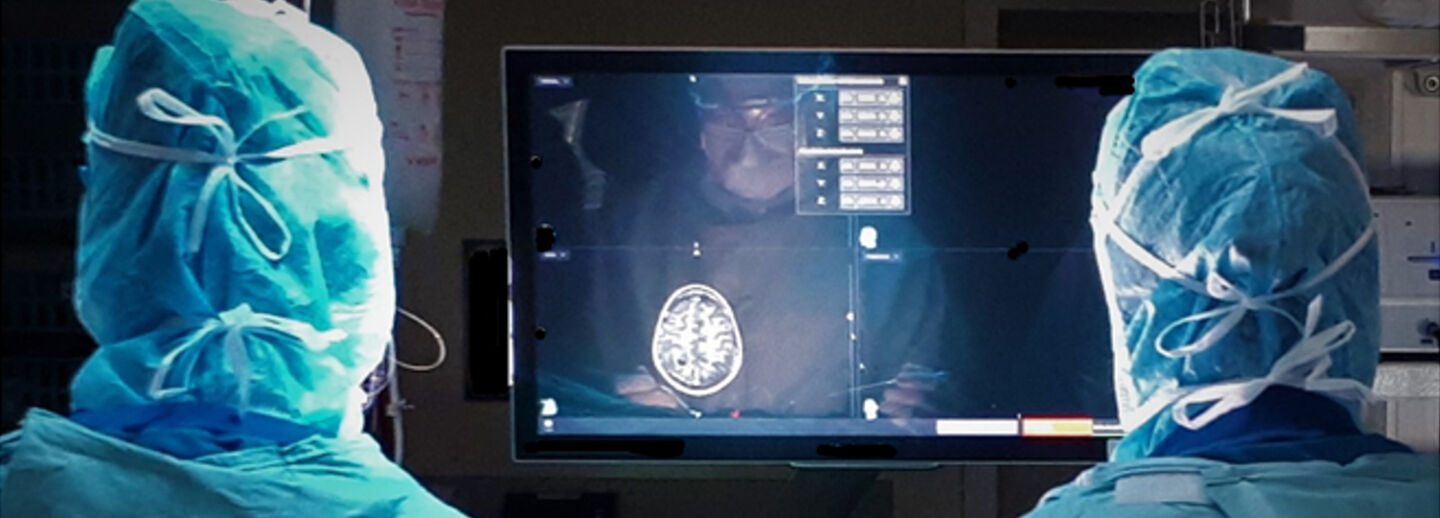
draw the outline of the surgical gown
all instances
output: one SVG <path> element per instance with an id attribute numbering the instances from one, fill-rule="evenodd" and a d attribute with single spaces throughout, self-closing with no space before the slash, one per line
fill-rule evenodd
<path id="1" fill-rule="evenodd" d="M 387 460 L 373 440 L 364 435 L 346 439 L 315 436 L 289 445 L 247 449 L 186 460 L 128 443 L 83 427 L 61 416 L 42 410 L 32 410 L 25 420 L 22 434 L 10 434 L 0 446 L 4 489 L 0 496 L 0 515 L 29 518 L 127 516 L 191 518 L 196 517 L 345 517 L 364 518 L 464 516 L 433 497 L 396 464 Z"/>

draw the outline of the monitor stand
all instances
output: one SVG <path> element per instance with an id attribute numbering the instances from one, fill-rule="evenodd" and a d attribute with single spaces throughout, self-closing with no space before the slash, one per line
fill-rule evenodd
<path id="1" fill-rule="evenodd" d="M 938 463 L 882 462 L 856 462 L 852 463 L 791 463 L 794 472 L 767 516 L 774 518 L 847 518 L 852 516 L 857 506 L 883 471 L 902 470 L 927 470 L 939 468 Z"/>

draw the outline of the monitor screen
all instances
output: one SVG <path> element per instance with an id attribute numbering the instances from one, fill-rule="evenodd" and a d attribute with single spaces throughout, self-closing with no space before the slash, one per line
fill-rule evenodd
<path id="1" fill-rule="evenodd" d="M 1102 458 L 1105 438 L 1120 435 L 1112 386 L 1108 322 L 1088 227 L 1092 169 L 1104 116 L 1126 94 L 1141 54 L 1100 54 L 578 50 L 533 48 L 506 50 L 506 109 L 513 313 L 515 450 L 518 458 L 664 458 L 761 461 L 841 458 L 935 460 L 1080 460 Z"/>

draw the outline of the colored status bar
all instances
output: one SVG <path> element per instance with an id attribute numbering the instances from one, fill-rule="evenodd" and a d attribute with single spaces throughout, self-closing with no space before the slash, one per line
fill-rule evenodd
<path id="1" fill-rule="evenodd" d="M 1123 437 L 1123 430 L 1118 421 L 1079 416 L 1054 417 L 1046 416 L 1018 416 L 1014 418 L 982 419 L 936 419 L 935 424 L 935 434 L 941 436 L 1006 437 Z"/>

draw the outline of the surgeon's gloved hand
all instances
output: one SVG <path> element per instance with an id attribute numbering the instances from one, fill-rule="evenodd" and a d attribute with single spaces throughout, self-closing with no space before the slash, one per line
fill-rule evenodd
<path id="1" fill-rule="evenodd" d="M 906 363 L 898 374 L 885 389 L 879 408 L 880 415 L 895 418 L 906 418 L 926 413 L 933 413 L 934 408 L 930 402 L 931 398 L 943 376 L 943 372 L 912 363 Z"/>
<path id="2" fill-rule="evenodd" d="M 638 405 L 652 407 L 678 409 L 686 409 L 686 405 L 672 392 L 660 385 L 651 374 L 642 367 L 638 369 L 633 373 L 620 375 L 616 378 L 615 387 L 615 393 Z"/>

